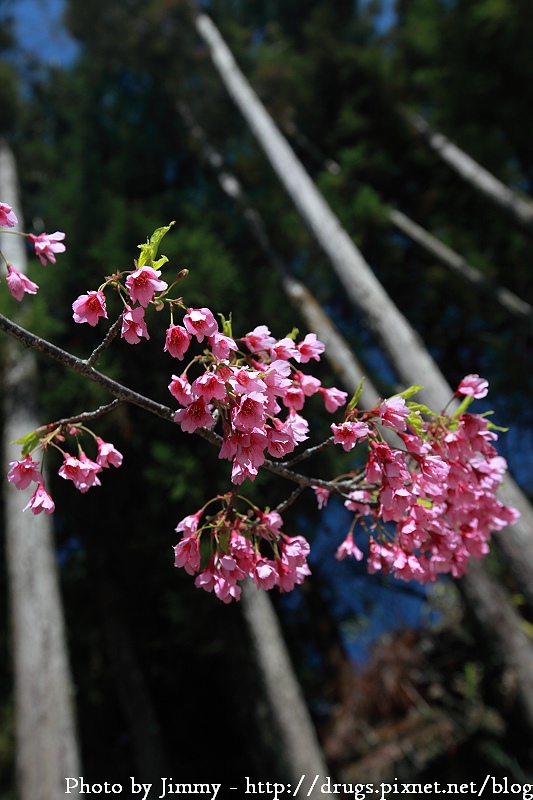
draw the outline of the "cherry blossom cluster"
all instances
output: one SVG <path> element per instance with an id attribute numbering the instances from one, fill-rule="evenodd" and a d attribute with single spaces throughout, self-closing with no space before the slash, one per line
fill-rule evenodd
<path id="1" fill-rule="evenodd" d="M 64 239 L 65 233 L 57 231 L 51 234 L 42 233 L 38 235 L 21 233 L 17 231 L 7 230 L 13 233 L 24 236 L 33 245 L 35 253 L 44 267 L 48 261 L 56 264 L 56 254 L 60 253 L 65 251 Z M 25 274 L 18 270 L 4 258 L 7 270 L 6 283 L 11 294 L 17 301 L 21 301 L 25 293 L 35 294 L 39 288 L 37 284 L 29 279 Z M 7 203 L 0 202 L 0 228 L 12 229 L 18 224 L 18 220 L 11 207 Z"/>
<path id="2" fill-rule="evenodd" d="M 489 383 L 477 375 L 465 376 L 454 395 L 462 401 L 453 413 L 437 413 L 411 399 L 421 387 L 416 386 L 377 402 L 372 409 L 359 409 L 362 384 L 352 398 L 335 387 L 325 387 L 305 366 L 319 361 L 325 347 L 312 332 L 300 340 L 296 329 L 279 340 L 262 324 L 240 338 L 234 336 L 232 322 L 204 307 L 197 309 L 170 295 L 172 288 L 188 274 L 182 269 L 171 284 L 161 278 L 161 269 L 168 259 L 158 255 L 158 247 L 173 223 L 158 229 L 143 246 L 131 269 L 110 274 L 98 289 L 79 296 L 72 305 L 74 322 L 93 326 L 108 318 L 106 292 L 117 294 L 122 305 L 120 315 L 87 363 L 92 364 L 117 333 L 130 345 L 150 338 L 145 314 L 149 307 L 171 312 L 162 349 L 185 366 L 172 376 L 167 388 L 180 407 L 166 412 L 185 433 L 201 433 L 219 446 L 219 458 L 231 461 L 231 481 L 235 487 L 255 479 L 260 468 L 267 467 L 300 485 L 289 501 L 275 510 L 262 510 L 234 492 L 214 498 L 196 513 L 183 518 L 175 530 L 184 536 L 174 549 L 176 566 L 195 576 L 195 584 L 227 603 L 240 598 L 242 580 L 249 576 L 257 587 L 289 591 L 310 573 L 307 561 L 309 543 L 302 537 L 283 534 L 281 513 L 305 487 L 313 487 L 320 509 L 334 492 L 353 513 L 353 522 L 336 558 L 365 557 L 354 541 L 355 525 L 364 526 L 369 536 L 368 571 L 381 570 L 406 580 L 433 581 L 443 572 L 458 577 L 466 573 L 469 559 L 487 555 L 491 533 L 515 521 L 519 512 L 502 504 L 495 495 L 508 465 L 494 448 L 498 430 L 486 416 L 468 413 L 470 403 L 487 395 Z M 122 455 L 74 418 L 40 428 L 21 439 L 22 459 L 11 462 L 7 479 L 19 489 L 37 484 L 27 507 L 35 514 L 54 512 L 54 502 L 44 487 L 41 465 L 33 456 L 54 446 L 64 457 L 58 474 L 84 493 L 101 483 L 98 476 L 106 467 L 122 465 Z M 327 482 L 295 473 L 294 465 L 329 445 L 341 447 L 347 454 L 357 448 L 359 468 Z M 303 414 L 307 399 L 320 394 L 327 412 L 335 414 L 344 408 L 342 420 L 332 423 L 330 438 L 284 462 L 309 436 L 309 422 Z M 27 235 L 43 265 L 65 249 L 60 232 L 50 235 Z M 8 287 L 17 300 L 39 288 L 6 262 Z M 18 222 L 10 206 L 0 202 L 0 227 L 13 228 Z M 97 450 L 94 462 L 78 442 L 82 434 L 90 434 Z M 77 440 L 77 456 L 62 448 L 68 438 Z M 220 506 L 215 513 L 209 510 L 215 501 Z M 238 510 L 246 502 L 246 513 Z"/>
<path id="3" fill-rule="evenodd" d="M 200 342 L 206 339 L 207 347 L 200 357 L 194 357 L 180 375 L 173 375 L 168 389 L 182 407 L 174 417 L 183 430 L 192 433 L 198 428 L 212 428 L 218 422 L 222 432 L 222 445 L 218 457 L 232 462 L 231 481 L 238 486 L 248 479 L 253 481 L 267 457 L 282 458 L 293 452 L 296 446 L 308 438 L 309 424 L 301 413 L 307 398 L 317 393 L 322 395 L 327 411 L 334 411 L 346 401 L 347 394 L 336 389 L 323 387 L 321 381 L 298 368 L 312 359 L 318 361 L 325 347 L 312 332 L 296 343 L 290 336 L 279 340 L 272 337 L 266 325 L 259 326 L 238 341 L 221 331 L 210 309 L 188 309 L 181 326 L 172 325 L 167 332 L 166 349 L 178 358 L 183 359 L 193 336 Z M 193 380 L 189 381 L 188 372 L 193 365 L 201 366 L 202 372 Z"/>
<path id="4" fill-rule="evenodd" d="M 515 509 L 503 505 L 495 496 L 507 468 L 506 460 L 498 455 L 493 443 L 497 438 L 496 430 L 486 417 L 466 412 L 470 401 L 487 396 L 488 382 L 476 375 L 469 375 L 461 381 L 455 396 L 465 398 L 456 413 L 449 417 L 433 414 L 426 408 L 396 395 L 369 412 L 350 411 L 341 427 L 333 425 L 335 440 L 347 447 L 364 438 L 368 449 L 363 485 L 351 491 L 344 504 L 354 515 L 354 524 L 336 553 L 339 560 L 350 555 L 361 561 L 363 554 L 354 542 L 353 531 L 355 523 L 363 523 L 370 534 L 368 568 L 371 573 L 380 570 L 406 580 L 415 579 L 423 583 L 436 580 L 439 574 L 446 573 L 458 578 L 466 573 L 470 557 L 481 558 L 488 553 L 491 533 L 512 524 L 519 515 Z M 395 430 L 399 446 L 393 446 L 383 439 L 373 422 L 378 414 L 382 425 Z M 327 492 L 317 489 L 317 498 L 322 507 L 327 501 Z M 426 420 L 418 419 L 421 409 Z"/>
<path id="5" fill-rule="evenodd" d="M 105 468 L 121 466 L 123 458 L 121 453 L 110 443 L 106 442 L 84 426 L 62 424 L 57 426 L 46 426 L 29 434 L 18 441 L 23 446 L 23 458 L 9 463 L 10 469 L 6 477 L 17 489 L 24 490 L 34 483 L 37 484 L 30 500 L 23 510 L 29 509 L 36 515 L 41 513 L 52 514 L 55 509 L 55 504 L 51 496 L 45 489 L 41 463 L 34 460 L 34 454 L 40 450 L 44 454 L 50 445 L 61 452 L 63 461 L 57 473 L 64 479 L 71 481 L 80 492 L 85 493 L 92 487 L 101 485 L 98 475 Z M 83 433 L 88 433 L 93 439 L 97 449 L 96 460 L 89 458 L 82 448 L 78 438 Z M 62 446 L 68 436 L 75 438 L 78 443 L 78 451 L 76 456 L 65 451 Z"/>
<path id="6" fill-rule="evenodd" d="M 235 500 L 249 501 L 229 494 L 215 498 L 212 502 L 221 501 L 222 508 L 213 514 L 207 514 L 208 504 L 197 512 L 184 518 L 176 527 L 176 531 L 183 533 L 183 538 L 174 548 L 176 567 L 183 567 L 188 574 L 196 576 L 194 585 L 214 594 L 225 603 L 240 599 L 241 590 L 240 583 L 249 576 L 256 586 L 268 590 L 277 585 L 282 592 L 290 591 L 310 574 L 307 559 L 310 548 L 306 539 L 301 536 L 290 537 L 281 532 L 282 520 L 280 514 L 274 511 L 263 511 L 249 503 L 248 513 L 238 512 Z"/>
<path id="7" fill-rule="evenodd" d="M 72 305 L 74 322 L 87 323 L 94 327 L 101 318 L 108 319 L 105 290 L 112 289 L 120 295 L 123 305 L 123 310 L 120 317 L 121 323 L 121 337 L 130 344 L 138 344 L 142 338 L 150 339 L 145 318 L 145 311 L 152 303 L 159 311 L 163 308 L 166 301 L 172 308 L 175 303 L 180 305 L 181 301 L 170 299 L 167 295 L 174 284 L 169 287 L 168 283 L 160 279 L 161 272 L 160 267 L 168 261 L 166 255 L 156 259 L 159 242 L 174 223 L 157 230 L 147 243 L 139 246 L 141 253 L 140 258 L 134 261 L 134 269 L 118 272 L 108 277 L 98 289 L 79 296 Z M 177 277 L 175 283 L 187 276 L 187 270 L 182 270 Z"/>

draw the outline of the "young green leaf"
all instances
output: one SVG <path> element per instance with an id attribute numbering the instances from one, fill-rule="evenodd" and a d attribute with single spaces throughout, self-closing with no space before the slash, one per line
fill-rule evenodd
<path id="1" fill-rule="evenodd" d="M 351 399 L 348 405 L 348 411 L 353 411 L 357 405 L 362 395 L 365 377 L 363 376 L 355 393 Z"/>

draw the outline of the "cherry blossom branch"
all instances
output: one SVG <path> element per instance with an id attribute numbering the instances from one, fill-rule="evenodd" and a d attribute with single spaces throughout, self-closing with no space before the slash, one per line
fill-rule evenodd
<path id="1" fill-rule="evenodd" d="M 91 421 L 111 412 L 124 402 L 120 399 L 116 399 L 105 405 L 99 407 L 93 411 L 83 412 L 77 415 L 55 421 L 42 426 L 42 428 L 51 429 L 79 423 Z"/>
<path id="2" fill-rule="evenodd" d="M 98 361 L 101 355 L 109 346 L 118 334 L 122 324 L 122 313 L 120 315 L 110 328 L 102 342 L 93 352 L 87 360 L 87 364 L 94 366 Z"/>
<path id="3" fill-rule="evenodd" d="M 28 331 L 0 313 L 0 330 L 2 330 L 17 340 L 27 348 L 34 349 L 44 354 L 56 362 L 60 363 L 106 389 L 118 400 L 135 405 L 167 421 L 173 422 L 175 411 L 168 407 L 158 403 L 113 380 L 95 369 L 85 360 L 79 358 Z"/>
<path id="4" fill-rule="evenodd" d="M 135 405 L 169 422 L 174 422 L 175 411 L 144 396 L 110 378 L 93 368 L 88 362 L 73 355 L 42 338 L 37 336 L 0 313 L 0 329 L 28 348 L 35 349 L 109 391 L 116 399 L 115 403 L 125 402 Z M 283 462 L 278 464 L 268 459 L 262 465 L 266 470 L 298 484 L 303 488 L 316 486 L 337 494 L 344 498 L 348 497 L 340 484 L 311 477 L 294 472 Z M 220 449 L 223 443 L 223 438 L 209 428 L 198 428 L 195 432 L 204 439 Z M 96 412 L 87 412 L 76 417 L 69 418 L 69 422 L 93 418 L 89 415 L 100 415 Z M 112 404 L 104 408 L 110 410 Z M 56 423 L 58 425 L 67 420 Z M 317 447 L 310 450 L 316 451 Z"/>

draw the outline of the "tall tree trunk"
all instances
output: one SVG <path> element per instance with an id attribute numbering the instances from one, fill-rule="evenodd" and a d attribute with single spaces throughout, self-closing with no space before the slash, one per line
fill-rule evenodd
<path id="1" fill-rule="evenodd" d="M 422 116 L 408 112 L 407 119 L 417 132 L 421 134 L 433 151 L 467 182 L 488 199 L 502 209 L 530 234 L 533 234 L 533 201 L 522 197 L 504 184 L 442 134 L 434 131 Z"/>
<path id="2" fill-rule="evenodd" d="M 268 595 L 264 590 L 257 589 L 249 579 L 244 582 L 242 596 L 243 610 L 259 671 L 279 739 L 279 751 L 284 763 L 284 772 L 290 779 L 292 792 L 308 797 L 318 798 L 322 796 L 320 789 L 328 777 L 328 771 L 302 691 L 294 672 L 279 623 Z"/>
<path id="3" fill-rule="evenodd" d="M 508 312 L 520 318 L 527 318 L 533 321 L 533 307 L 505 287 L 501 287 L 486 277 L 480 270 L 473 266 L 464 258 L 431 233 L 413 221 L 402 212 L 396 209 L 388 209 L 386 212 L 391 223 L 405 235 L 433 256 L 437 258 L 439 262 L 450 269 L 463 280 L 467 282 L 479 291 L 492 298 L 502 306 Z M 332 174 L 337 175 L 342 171 L 340 165 L 332 159 L 325 156 L 297 127 L 291 120 L 284 125 L 288 135 L 324 168 Z"/>
<path id="4" fill-rule="evenodd" d="M 375 333 L 401 380 L 405 385 L 420 384 L 425 388 L 418 395 L 424 404 L 438 411 L 446 406 L 454 393 L 417 334 L 389 297 L 356 247 L 310 178 L 239 69 L 231 53 L 214 24 L 206 14 L 194 13 L 194 19 L 197 30 L 207 44 L 213 61 L 225 85 L 259 142 L 283 185 L 309 228 L 330 260 L 351 301 L 359 310 L 369 329 Z M 509 474 L 499 494 L 502 501 L 519 509 L 522 515 L 517 523 L 497 536 L 498 542 L 506 556 L 521 590 L 533 608 L 533 507 Z"/>
<path id="5" fill-rule="evenodd" d="M 475 287 L 480 291 L 496 300 L 508 312 L 523 319 L 533 320 L 533 307 L 528 303 L 506 288 L 496 285 L 485 276 L 481 271 L 470 264 L 461 256 L 433 235 L 398 210 L 391 210 L 389 214 L 390 220 L 397 228 L 458 275 L 462 279 Z"/>
<path id="6" fill-rule="evenodd" d="M 61 598 L 50 517 L 45 515 L 21 514 L 26 498 L 8 483 L 5 493 L 5 522 L 14 665 L 16 721 L 16 761 L 19 800 L 47 800 L 64 795 L 66 778 L 81 775 L 77 744 L 72 683 L 69 667 Z M 34 353 L 10 341 L 4 366 L 3 401 L 5 422 L 3 435 L 4 469 L 11 460 L 20 459 L 20 448 L 10 443 L 38 426 L 34 406 L 36 381 Z M 6 142 L 0 141 L 0 197 L 13 207 L 20 221 L 21 215 L 14 158 Z M 4 234 L 0 238 L 0 248 L 17 269 L 24 271 L 26 262 L 24 242 L 19 236 Z"/>

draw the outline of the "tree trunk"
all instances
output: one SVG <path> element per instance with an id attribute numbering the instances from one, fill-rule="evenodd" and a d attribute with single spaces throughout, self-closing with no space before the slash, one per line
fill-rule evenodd
<path id="1" fill-rule="evenodd" d="M 481 271 L 471 265 L 461 256 L 436 237 L 424 229 L 401 212 L 397 210 L 391 210 L 389 216 L 391 221 L 396 227 L 453 271 L 460 277 L 487 295 L 493 297 L 502 307 L 515 316 L 527 319 L 533 320 L 533 307 L 506 288 L 496 285 L 483 275 Z"/>
<path id="2" fill-rule="evenodd" d="M 479 270 L 471 265 L 461 256 L 435 236 L 416 223 L 399 210 L 391 209 L 386 212 L 392 224 L 405 235 L 439 260 L 440 263 L 454 271 L 459 277 L 487 295 L 491 297 L 510 313 L 517 317 L 533 319 L 533 307 L 506 288 L 496 285 Z M 299 129 L 292 121 L 284 124 L 285 129 L 290 137 L 329 172 L 336 175 L 341 172 L 340 164 L 325 156 Z"/>
<path id="3" fill-rule="evenodd" d="M 432 130 L 429 124 L 419 114 L 407 114 L 407 119 L 415 130 L 420 133 L 432 149 L 453 169 L 468 183 L 492 202 L 509 214 L 516 222 L 530 234 L 533 234 L 533 203 L 528 199 L 522 197 L 509 188 L 443 135 Z"/>
<path id="4" fill-rule="evenodd" d="M 257 589 L 248 578 L 243 584 L 242 599 L 244 614 L 263 685 L 279 738 L 279 752 L 284 764 L 284 773 L 288 775 L 291 783 L 291 794 L 318 798 L 322 796 L 320 789 L 328 777 L 328 771 L 303 694 L 293 669 L 280 626 L 270 599 L 264 590 Z"/>
<path id="5" fill-rule="evenodd" d="M 208 46 L 213 62 L 229 92 L 264 150 L 279 178 L 309 228 L 330 260 L 351 301 L 361 313 L 369 329 L 375 333 L 404 385 L 418 384 L 424 387 L 417 397 L 436 412 L 446 406 L 453 394 L 452 390 L 417 334 L 389 297 L 281 134 L 240 71 L 231 53 L 210 18 L 204 14 L 194 14 L 196 29 Z M 519 509 L 521 517 L 512 527 L 497 535 L 498 542 L 508 560 L 514 575 L 529 603 L 533 608 L 533 508 L 509 474 L 499 494 L 502 501 Z"/>
<path id="6" fill-rule="evenodd" d="M 64 623 L 50 516 L 21 513 L 30 491 L 22 493 L 7 483 L 5 494 L 5 522 L 14 665 L 16 724 L 16 761 L 19 800 L 47 800 L 64 795 L 66 777 L 79 777 L 80 767 L 76 736 L 72 681 L 69 669 Z M 10 461 L 20 459 L 20 449 L 10 443 L 38 426 L 34 409 L 36 379 L 34 354 L 9 341 L 3 379 L 4 441 L 4 469 Z M 11 205 L 20 221 L 21 217 L 14 157 L 5 142 L 0 142 L 0 196 Z M 10 263 L 24 272 L 26 260 L 23 239 L 3 233 L 0 238 L 0 246 Z"/>

